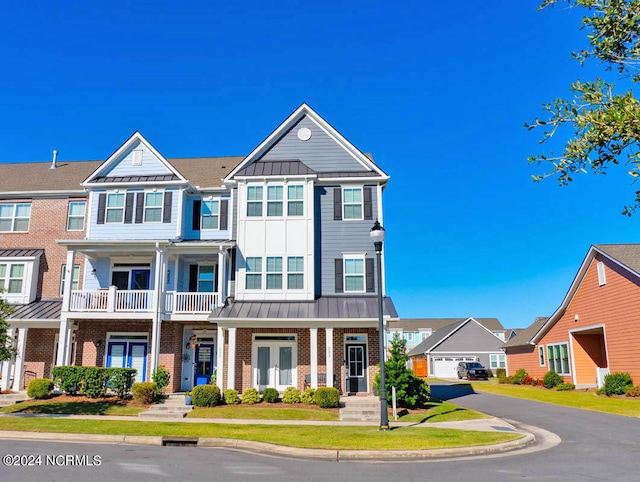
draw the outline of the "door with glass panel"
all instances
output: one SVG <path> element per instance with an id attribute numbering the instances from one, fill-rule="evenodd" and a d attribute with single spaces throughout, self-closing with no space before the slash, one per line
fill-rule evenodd
<path id="1" fill-rule="evenodd" d="M 128 368 L 132 368 L 136 369 L 135 382 L 141 382 L 146 381 L 147 355 L 148 353 L 148 343 L 145 336 L 112 335 L 107 343 L 107 356 L 106 367 Z"/>
<path id="2" fill-rule="evenodd" d="M 367 392 L 367 375 L 366 352 L 366 345 L 362 345 L 346 345 L 347 357 L 347 364 L 348 390 L 350 393 Z"/>
<path id="3" fill-rule="evenodd" d="M 287 386 L 296 386 L 296 370 L 297 366 L 296 355 L 296 347 L 294 337 L 278 337 L 285 339 L 277 340 L 258 340 L 257 336 L 254 345 L 254 384 L 260 392 L 269 387 L 274 388 L 280 391 L 284 391 Z"/>

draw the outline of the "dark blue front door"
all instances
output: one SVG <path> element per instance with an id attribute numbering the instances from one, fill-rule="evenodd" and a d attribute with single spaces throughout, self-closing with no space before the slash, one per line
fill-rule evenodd
<path id="1" fill-rule="evenodd" d="M 210 344 L 201 344 L 196 346 L 196 350 L 195 355 L 196 359 L 194 379 L 194 386 L 207 384 L 209 383 L 214 370 L 214 346 Z"/>

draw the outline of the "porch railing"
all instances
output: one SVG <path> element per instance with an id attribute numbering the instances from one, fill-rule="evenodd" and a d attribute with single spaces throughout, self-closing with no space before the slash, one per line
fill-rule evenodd
<path id="1" fill-rule="evenodd" d="M 101 290 L 73 290 L 70 295 L 70 303 L 69 310 L 75 312 L 149 312 L 153 310 L 154 290 L 118 290 L 113 287 L 112 288 Z"/>
<path id="2" fill-rule="evenodd" d="M 174 313 L 209 313 L 214 309 L 218 302 L 218 293 L 184 292 L 168 292 L 166 296 L 166 304 L 165 308 L 167 312 Z"/>

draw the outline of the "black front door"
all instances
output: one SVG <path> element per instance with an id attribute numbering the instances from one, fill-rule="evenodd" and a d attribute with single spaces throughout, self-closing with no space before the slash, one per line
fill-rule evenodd
<path id="1" fill-rule="evenodd" d="M 347 388 L 350 393 L 365 392 L 367 391 L 367 374 L 366 351 L 366 345 L 362 344 L 355 345 L 347 345 L 347 373 L 348 383 Z"/>

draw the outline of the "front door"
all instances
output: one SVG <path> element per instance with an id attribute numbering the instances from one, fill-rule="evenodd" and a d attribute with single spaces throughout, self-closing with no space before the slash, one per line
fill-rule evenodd
<path id="1" fill-rule="evenodd" d="M 109 342 L 107 348 L 107 357 L 106 366 L 120 368 L 133 368 L 137 370 L 134 382 L 142 382 L 146 380 L 147 351 L 148 347 L 148 342 L 134 342 L 118 341 L 116 342 Z"/>
<path id="2" fill-rule="evenodd" d="M 196 360 L 194 378 L 194 385 L 204 385 L 209 383 L 214 371 L 214 346 L 201 344 L 196 346 L 195 356 Z"/>
<path id="3" fill-rule="evenodd" d="M 266 388 L 272 387 L 280 391 L 285 391 L 286 387 L 294 385 L 294 372 L 295 368 L 294 349 L 294 345 L 287 343 L 259 343 L 255 348 L 256 357 L 255 378 L 258 390 L 262 391 Z"/>
<path id="4" fill-rule="evenodd" d="M 131 273 L 131 281 L 130 290 L 148 290 L 149 288 L 150 270 L 146 269 L 134 269 Z"/>
<path id="5" fill-rule="evenodd" d="M 357 345 L 347 345 L 347 373 L 348 383 L 347 388 L 350 393 L 367 392 L 367 375 L 366 352 L 366 345 Z"/>

